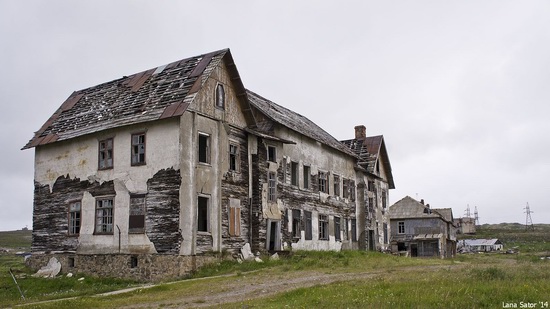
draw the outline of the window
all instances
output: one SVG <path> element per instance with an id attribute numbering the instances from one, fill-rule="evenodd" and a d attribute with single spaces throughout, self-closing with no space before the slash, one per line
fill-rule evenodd
<path id="1" fill-rule="evenodd" d="M 113 234 L 113 198 L 102 198 L 96 200 L 96 211 L 95 222 L 96 220 L 95 229 L 95 234 Z"/>
<path id="2" fill-rule="evenodd" d="M 136 134 L 132 134 L 131 139 L 131 165 L 133 166 L 138 165 L 142 165 L 146 164 L 145 159 L 145 133 L 140 133 Z"/>
<path id="3" fill-rule="evenodd" d="M 209 199 L 206 197 L 200 196 L 198 197 L 197 218 L 197 231 L 202 232 L 208 232 L 209 230 L 208 217 L 208 205 Z"/>
<path id="4" fill-rule="evenodd" d="M 138 267 L 138 257 L 136 256 L 131 256 L 130 261 L 130 268 L 134 268 Z"/>
<path id="5" fill-rule="evenodd" d="M 68 260 L 68 267 L 70 268 L 74 268 L 75 266 L 75 258 L 73 257 L 69 257 Z"/>
<path id="6" fill-rule="evenodd" d="M 292 234 L 293 238 L 297 239 L 301 238 L 301 234 L 300 221 L 301 211 L 296 209 L 293 209 L 292 212 Z"/>
<path id="7" fill-rule="evenodd" d="M 113 168 L 113 140 L 114 139 L 110 138 L 105 140 L 99 141 L 98 164 L 98 168 L 101 169 L 108 169 Z"/>
<path id="8" fill-rule="evenodd" d="M 382 193 L 382 207 L 384 210 L 387 206 L 387 195 L 385 190 L 383 190 Z"/>
<path id="9" fill-rule="evenodd" d="M 319 191 L 321 192 L 328 193 L 328 186 L 327 173 L 323 172 L 319 172 L 318 174 L 319 178 Z"/>
<path id="10" fill-rule="evenodd" d="M 348 236 L 349 228 L 349 221 L 346 217 L 346 219 L 344 219 L 344 239 L 347 240 L 349 239 L 349 234 Z"/>
<path id="11" fill-rule="evenodd" d="M 340 236 L 341 228 L 340 217 L 334 217 L 334 232 L 336 242 L 341 240 L 341 234 Z"/>
<path id="12" fill-rule="evenodd" d="M 145 204 L 145 195 L 131 195 L 130 198 L 129 221 L 129 233 L 145 233 L 145 213 L 146 209 Z"/>
<path id="13" fill-rule="evenodd" d="M 340 196 L 340 177 L 338 175 L 334 175 L 334 195 L 336 196 Z"/>
<path id="14" fill-rule="evenodd" d="M 319 240 L 328 240 L 328 218 L 326 215 L 322 215 L 320 214 L 318 219 L 319 223 Z"/>
<path id="15" fill-rule="evenodd" d="M 291 162 L 291 185 L 299 186 L 298 185 L 298 163 L 296 162 Z"/>
<path id="16" fill-rule="evenodd" d="M 349 180 L 347 179 L 343 179 L 343 198 L 349 198 L 350 194 L 349 185 Z"/>
<path id="17" fill-rule="evenodd" d="M 405 234 L 405 222 L 403 221 L 399 221 L 398 224 L 398 234 Z"/>
<path id="18" fill-rule="evenodd" d="M 272 162 L 276 162 L 276 147 L 272 146 L 268 146 L 268 161 Z"/>
<path id="19" fill-rule="evenodd" d="M 74 201 L 69 203 L 69 209 L 68 234 L 71 235 L 78 235 L 80 230 L 81 222 L 81 201 Z"/>
<path id="20" fill-rule="evenodd" d="M 198 156 L 199 162 L 204 163 L 210 163 L 210 136 L 206 134 L 199 133 L 199 139 Z"/>
<path id="21" fill-rule="evenodd" d="M 349 198 L 351 201 L 355 201 L 355 181 L 351 180 L 349 180 Z"/>
<path id="22" fill-rule="evenodd" d="M 387 223 L 383 223 L 383 229 L 384 237 L 383 235 L 384 240 L 384 244 L 387 244 L 388 242 L 388 227 Z"/>
<path id="23" fill-rule="evenodd" d="M 240 236 L 241 234 L 241 212 L 240 201 L 239 199 L 229 198 L 229 235 L 232 236 Z"/>
<path id="24" fill-rule="evenodd" d="M 239 156 L 239 145 L 235 144 L 230 144 L 229 147 L 229 170 L 232 171 L 238 171 L 240 161 Z"/>
<path id="25" fill-rule="evenodd" d="M 225 93 L 224 88 L 222 84 L 218 84 L 216 87 L 216 107 L 221 108 L 223 109 L 225 105 Z"/>
<path id="26" fill-rule="evenodd" d="M 276 196 L 276 173 L 274 172 L 269 172 L 268 175 L 268 201 L 271 202 L 275 202 L 277 197 Z"/>
<path id="27" fill-rule="evenodd" d="M 303 175 L 304 189 L 308 189 L 310 186 L 310 180 L 309 182 L 310 176 L 310 167 L 304 165 L 303 168 Z"/>
<path id="28" fill-rule="evenodd" d="M 304 211 L 305 223 L 305 240 L 312 240 L 312 213 L 308 211 Z"/>
<path id="29" fill-rule="evenodd" d="M 352 241 L 357 241 L 356 224 L 356 219 L 351 219 L 351 229 L 352 237 Z"/>

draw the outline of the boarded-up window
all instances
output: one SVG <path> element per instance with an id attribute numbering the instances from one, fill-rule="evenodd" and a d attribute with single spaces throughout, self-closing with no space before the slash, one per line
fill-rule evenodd
<path id="1" fill-rule="evenodd" d="M 340 217 L 334 217 L 334 232 L 335 240 L 339 241 L 340 239 L 341 241 L 341 228 Z"/>
<path id="2" fill-rule="evenodd" d="M 328 216 L 320 214 L 318 218 L 319 226 L 319 239 L 322 240 L 328 240 L 329 237 L 327 236 L 329 235 L 328 230 L 329 223 L 328 220 Z"/>
<path id="3" fill-rule="evenodd" d="M 304 211 L 305 225 L 305 239 L 308 240 L 312 240 L 312 213 L 308 211 Z"/>
<path id="4" fill-rule="evenodd" d="M 101 198 L 96 200 L 95 233 L 98 234 L 113 234 L 113 230 L 114 214 L 113 208 L 114 202 L 113 198 Z"/>
<path id="5" fill-rule="evenodd" d="M 74 201 L 69 203 L 68 224 L 68 231 L 69 235 L 78 235 L 80 230 L 81 220 L 81 201 Z"/>
<path id="6" fill-rule="evenodd" d="M 229 198 L 229 235 L 232 236 L 240 236 L 241 234 L 241 212 L 240 201 L 239 199 Z"/>
<path id="7" fill-rule="evenodd" d="M 146 209 L 145 204 L 145 195 L 141 194 L 142 195 L 131 195 L 130 198 L 129 221 L 129 233 L 145 233 L 145 213 Z"/>
<path id="8" fill-rule="evenodd" d="M 113 140 L 114 139 L 110 138 L 105 140 L 99 141 L 98 152 L 98 168 L 101 169 L 108 169 L 113 168 Z"/>
<path id="9" fill-rule="evenodd" d="M 132 145 L 131 146 L 131 165 L 135 166 L 136 165 L 142 165 L 146 164 L 145 157 L 145 133 L 140 133 L 136 134 L 132 134 L 131 141 Z"/>

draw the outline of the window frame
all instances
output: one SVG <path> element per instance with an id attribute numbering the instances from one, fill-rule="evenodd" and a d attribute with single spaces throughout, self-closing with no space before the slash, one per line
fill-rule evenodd
<path id="1" fill-rule="evenodd" d="M 226 97 L 225 92 L 224 85 L 220 83 L 219 82 L 216 86 L 215 91 L 215 107 L 221 109 L 225 110 L 225 103 Z"/>
<path id="2" fill-rule="evenodd" d="M 111 137 L 98 141 L 98 170 L 106 170 L 114 168 L 114 138 Z M 106 146 L 102 148 L 103 144 Z"/>
<path id="3" fill-rule="evenodd" d="M 198 151 L 198 162 L 204 164 L 210 164 L 211 162 L 211 155 L 210 150 L 211 138 L 210 134 L 199 132 L 198 135 L 197 149 Z"/>
<path id="4" fill-rule="evenodd" d="M 340 196 L 340 176 L 336 174 L 334 174 L 333 177 L 333 191 L 334 189 L 333 195 L 336 196 Z"/>
<path id="5" fill-rule="evenodd" d="M 328 195 L 329 191 L 329 187 L 328 189 L 329 184 L 328 177 L 328 172 L 320 171 L 318 173 L 318 186 L 319 192 L 327 193 Z"/>
<path id="6" fill-rule="evenodd" d="M 294 161 L 291 161 L 291 185 L 298 186 L 299 184 L 298 177 L 299 179 L 299 163 Z"/>
<path id="7" fill-rule="evenodd" d="M 239 144 L 235 142 L 230 142 L 229 145 L 229 171 L 238 172 L 240 171 L 240 144 Z M 231 150 L 234 149 L 234 152 Z"/>
<path id="8" fill-rule="evenodd" d="M 131 134 L 131 166 L 135 166 L 146 165 L 146 133 L 144 132 L 137 132 L 139 133 L 135 133 Z M 143 153 L 140 153 L 139 148 L 140 145 L 144 145 L 142 147 Z M 138 142 L 134 144 L 134 137 L 138 137 Z M 142 143 L 140 143 L 139 139 L 142 135 L 143 139 Z M 133 160 L 137 154 L 137 161 Z M 140 155 L 143 155 L 143 159 L 141 161 Z M 137 148 L 137 153 L 136 150 L 136 146 Z"/>
<path id="9" fill-rule="evenodd" d="M 292 209 L 292 238 L 295 239 L 300 239 L 301 237 L 301 211 L 300 209 Z"/>
<path id="10" fill-rule="evenodd" d="M 337 241 L 341 241 L 341 218 L 336 216 L 333 217 L 334 225 L 334 232 L 335 240 Z"/>
<path id="11" fill-rule="evenodd" d="M 277 162 L 277 149 L 275 146 L 271 145 L 267 145 L 267 161 L 270 162 Z"/>
<path id="12" fill-rule="evenodd" d="M 405 221 L 398 221 L 398 229 L 397 234 L 403 235 L 404 233 L 405 235 Z"/>
<path id="13" fill-rule="evenodd" d="M 128 234 L 144 234 L 145 232 L 146 224 L 145 220 L 147 211 L 146 198 L 146 194 L 130 194 L 129 204 L 128 229 Z M 136 200 L 139 199 L 143 199 L 142 204 L 140 209 L 142 214 L 132 214 L 133 208 L 132 200 Z M 136 218 L 138 217 L 142 217 L 142 227 L 132 227 L 136 219 L 132 220 L 132 217 Z"/>
<path id="14" fill-rule="evenodd" d="M 114 196 L 105 196 L 101 197 L 97 197 L 95 201 L 94 226 L 94 235 L 113 235 L 114 233 L 115 205 L 115 201 Z M 100 202 L 102 204 L 107 201 L 110 201 L 110 207 L 99 207 Z M 100 216 L 103 221 L 110 218 L 107 223 L 99 222 Z M 101 209 L 103 214 L 104 215 L 99 216 Z M 110 212 L 111 213 L 106 215 L 106 212 Z"/>
<path id="15" fill-rule="evenodd" d="M 268 173 L 268 187 L 267 198 L 268 202 L 276 202 L 277 200 L 277 176 L 276 172 L 270 171 Z"/>
<path id="16" fill-rule="evenodd" d="M 74 201 L 69 201 L 68 206 L 68 229 L 67 231 L 69 236 L 77 236 L 80 234 L 80 230 L 82 221 L 82 204 L 81 200 L 72 200 Z M 78 209 L 73 211 L 72 206 L 76 204 L 78 204 Z M 75 214 L 75 217 L 73 217 L 73 214 Z M 76 217 L 76 214 L 78 214 L 78 217 Z"/>
<path id="17" fill-rule="evenodd" d="M 351 218 L 351 234 L 352 242 L 356 242 L 357 240 L 357 219 L 355 218 Z"/>
<path id="18" fill-rule="evenodd" d="M 310 189 L 311 183 L 311 167 L 308 165 L 304 165 L 303 168 L 303 183 L 304 189 Z"/>
<path id="19" fill-rule="evenodd" d="M 228 235 L 236 237 L 241 236 L 241 208 L 240 201 L 239 199 L 235 199 L 229 198 L 229 203 L 228 208 L 229 212 L 228 214 L 229 220 L 229 224 Z M 231 202 L 234 200 L 236 202 Z"/>
<path id="20" fill-rule="evenodd" d="M 198 233 L 209 233 L 210 231 L 210 216 L 209 212 L 210 208 L 210 197 L 205 195 L 198 195 L 197 200 L 197 227 L 196 229 Z M 205 201 L 205 205 L 201 205 L 201 201 Z M 201 214 L 205 216 L 205 218 L 202 218 Z M 204 207 L 206 209 L 200 209 Z"/>
<path id="21" fill-rule="evenodd" d="M 304 210 L 305 231 L 305 240 L 312 240 L 312 212 Z"/>
<path id="22" fill-rule="evenodd" d="M 319 240 L 329 240 L 329 220 L 328 215 L 320 214 L 318 214 L 319 238 Z"/>

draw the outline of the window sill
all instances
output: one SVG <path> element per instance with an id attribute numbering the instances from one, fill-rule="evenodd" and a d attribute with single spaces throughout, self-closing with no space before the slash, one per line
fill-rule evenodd
<path id="1" fill-rule="evenodd" d="M 203 231 L 197 231 L 197 235 L 204 235 L 211 236 L 211 232 Z"/>

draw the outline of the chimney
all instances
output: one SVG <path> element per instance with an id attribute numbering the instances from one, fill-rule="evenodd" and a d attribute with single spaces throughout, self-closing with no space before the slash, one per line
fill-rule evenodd
<path id="1" fill-rule="evenodd" d="M 357 125 L 359 126 L 355 126 L 355 139 L 360 140 L 364 140 L 366 137 L 366 127 L 363 125 Z"/>
<path id="2" fill-rule="evenodd" d="M 424 199 L 421 199 L 420 203 L 423 205 L 424 205 Z"/>

